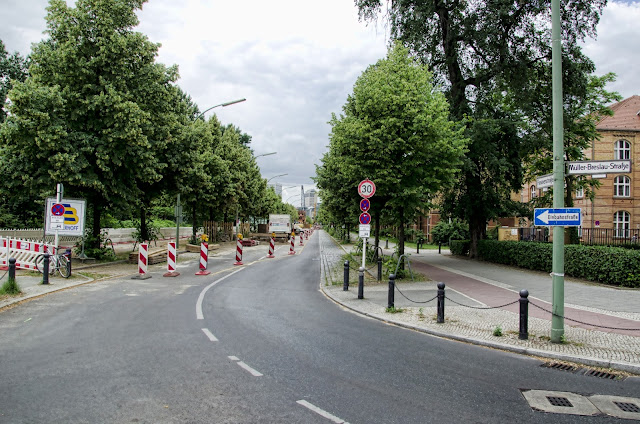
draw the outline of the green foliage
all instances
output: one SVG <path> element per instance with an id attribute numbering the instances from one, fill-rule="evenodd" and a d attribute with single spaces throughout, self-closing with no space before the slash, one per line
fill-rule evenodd
<path id="1" fill-rule="evenodd" d="M 501 337 L 503 334 L 502 329 L 500 325 L 499 325 L 495 327 L 493 331 L 493 335 L 497 337 Z"/>
<path id="2" fill-rule="evenodd" d="M 0 295 L 16 295 L 21 293 L 21 290 L 15 279 L 16 278 L 8 278 L 3 284 L 0 288 Z"/>
<path id="3" fill-rule="evenodd" d="M 450 223 L 441 219 L 432 229 L 431 234 L 433 243 L 436 244 L 442 243 L 443 244 L 449 243 L 449 240 L 462 240 L 469 239 L 469 235 L 468 226 L 458 220 L 454 220 Z"/>
<path id="4" fill-rule="evenodd" d="M 626 249 L 614 247 L 575 245 L 566 245 L 565 250 L 565 274 L 573 277 L 586 279 L 609 285 L 631 287 L 640 287 L 640 251 Z M 547 243 L 484 240 L 479 245 L 479 255 L 483 260 L 545 272 L 549 272 L 552 268 L 552 244 Z"/>
<path id="5" fill-rule="evenodd" d="M 87 257 L 102 261 L 112 261 L 116 259 L 112 248 L 105 245 L 108 235 L 106 231 L 101 231 L 97 238 L 92 234 L 91 229 L 87 228 L 85 231 L 85 247 L 84 252 Z M 82 240 L 76 243 L 74 250 L 77 256 L 82 252 Z"/>
<path id="6" fill-rule="evenodd" d="M 413 55 L 429 66 L 437 81 L 446 87 L 452 116 L 460 120 L 466 120 L 470 142 L 458 184 L 444 194 L 441 209 L 444 214 L 462 219 L 469 224 L 472 257 L 476 255 L 479 241 L 485 237 L 486 224 L 489 219 L 509 215 L 516 207 L 510 196 L 512 191 L 518 191 L 523 183 L 523 161 L 531 153 L 538 155 L 545 152 L 540 140 L 543 133 L 551 134 L 548 117 L 551 117 L 551 30 L 549 1 L 535 2 L 502 0 L 469 2 L 445 2 L 433 0 L 355 0 L 361 18 L 374 23 L 379 17 L 388 20 L 391 37 L 404 43 Z M 578 42 L 588 36 L 594 36 L 606 0 L 578 0 L 562 3 L 563 86 L 581 85 L 593 68 L 592 63 L 581 52 Z M 585 91 L 577 87 L 565 97 L 563 104 L 570 108 L 574 101 L 585 99 Z M 566 134 L 582 137 L 582 130 L 590 131 L 588 125 L 581 128 L 568 125 Z M 571 115 L 568 119 L 572 121 L 577 116 Z"/>
<path id="7" fill-rule="evenodd" d="M 332 115 L 329 151 L 325 154 L 316 170 L 316 182 L 328 214 L 335 222 L 356 223 L 359 213 L 357 187 L 361 179 L 368 178 L 375 182 L 377 189 L 371 212 L 375 220 L 384 220 L 399 227 L 412 220 L 420 209 L 428 209 L 440 189 L 452 184 L 467 142 L 459 126 L 450 121 L 448 104 L 443 94 L 435 88 L 429 70 L 411 57 L 398 42 L 389 48 L 386 58 L 367 68 L 357 80 L 340 116 Z M 404 239 L 400 239 L 401 252 L 404 248 Z"/>
<path id="8" fill-rule="evenodd" d="M 462 256 L 468 256 L 470 248 L 470 240 L 451 240 L 449 248 L 453 255 Z"/>
<path id="9" fill-rule="evenodd" d="M 16 81 L 23 81 L 27 78 L 28 72 L 28 61 L 23 58 L 17 53 L 9 55 L 2 40 L 0 40 L 0 119 L 0 123 L 4 122 L 7 115 L 5 108 L 4 108 L 8 93 Z"/>
<path id="10" fill-rule="evenodd" d="M 404 312 L 404 309 L 400 308 L 395 308 L 395 306 L 393 307 L 388 307 L 384 310 L 388 313 L 394 314 L 396 313 L 400 313 Z"/>

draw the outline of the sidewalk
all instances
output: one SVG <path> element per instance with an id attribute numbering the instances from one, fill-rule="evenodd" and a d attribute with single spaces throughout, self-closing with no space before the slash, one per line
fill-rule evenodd
<path id="1" fill-rule="evenodd" d="M 381 283 L 367 281 L 364 288 L 364 299 L 357 299 L 357 279 L 351 281 L 349 291 L 343 291 L 343 269 L 342 256 L 346 251 L 327 234 L 321 231 L 320 241 L 323 258 L 323 275 L 322 290 L 333 300 L 356 312 L 397 325 L 444 337 L 540 357 L 582 363 L 586 365 L 620 370 L 640 374 L 640 290 L 615 288 L 571 279 L 565 281 L 565 344 L 550 343 L 551 278 L 546 274 L 451 256 L 446 249 L 441 255 L 435 250 L 423 250 L 418 254 L 410 252 L 411 270 L 430 281 L 397 283 L 394 306 L 403 309 L 402 313 L 387 313 L 388 280 Z M 519 340 L 519 293 L 521 289 L 529 290 L 529 340 Z M 441 281 L 445 283 L 445 324 L 436 324 L 436 284 Z M 392 254 L 394 246 L 390 244 L 384 255 Z M 501 328 L 502 336 L 493 336 L 497 327 Z M 589 324 L 610 327 L 610 329 L 597 328 Z"/>

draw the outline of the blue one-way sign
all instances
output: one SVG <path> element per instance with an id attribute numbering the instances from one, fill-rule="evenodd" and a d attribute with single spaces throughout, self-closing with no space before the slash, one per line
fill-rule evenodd
<path id="1" fill-rule="evenodd" d="M 536 208 L 534 211 L 534 225 L 539 226 L 581 226 L 581 208 Z"/>

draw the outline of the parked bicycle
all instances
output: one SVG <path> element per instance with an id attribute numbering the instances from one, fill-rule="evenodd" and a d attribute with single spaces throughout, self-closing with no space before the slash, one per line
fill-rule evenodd
<path id="1" fill-rule="evenodd" d="M 69 259 L 66 254 L 62 253 L 56 254 L 50 254 L 49 259 L 49 274 L 52 275 L 57 271 L 63 278 L 69 278 L 70 274 Z M 35 265 L 37 270 L 41 273 L 43 273 L 44 265 L 44 254 L 40 254 L 36 259 Z"/>

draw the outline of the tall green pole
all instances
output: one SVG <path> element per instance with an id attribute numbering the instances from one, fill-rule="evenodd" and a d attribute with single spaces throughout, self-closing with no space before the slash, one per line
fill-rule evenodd
<path id="1" fill-rule="evenodd" d="M 180 203 L 180 194 L 177 194 L 177 198 L 175 210 L 176 226 L 176 252 L 179 248 L 180 228 L 180 227 L 182 215 L 182 209 Z"/>
<path id="2" fill-rule="evenodd" d="M 562 56 L 561 35 L 560 0 L 552 0 L 552 84 L 553 134 L 553 173 L 554 177 L 553 192 L 553 208 L 564 208 L 564 175 L 563 120 L 562 67 L 561 62 Z M 564 228 L 560 226 L 553 226 L 553 235 L 552 287 L 553 286 L 552 301 L 551 342 L 556 343 L 562 342 L 564 334 Z"/>

